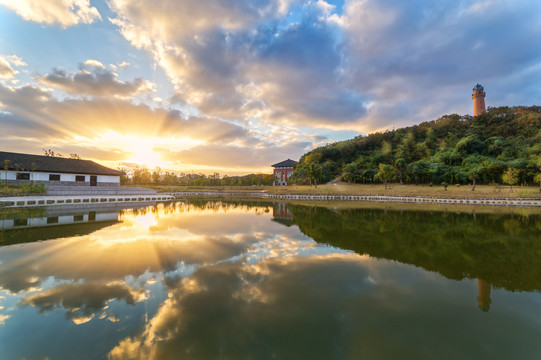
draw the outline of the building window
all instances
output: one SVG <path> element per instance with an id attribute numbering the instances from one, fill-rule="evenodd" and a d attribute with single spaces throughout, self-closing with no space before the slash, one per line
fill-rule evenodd
<path id="1" fill-rule="evenodd" d="M 77 175 L 75 178 L 76 181 L 80 181 L 84 182 L 85 180 L 85 176 L 83 176 Z"/>
<path id="2" fill-rule="evenodd" d="M 30 180 L 30 173 L 17 173 L 16 175 L 16 179 L 19 180 Z"/>
<path id="3" fill-rule="evenodd" d="M 50 174 L 49 177 L 49 181 L 60 181 L 60 175 L 58 174 Z"/>

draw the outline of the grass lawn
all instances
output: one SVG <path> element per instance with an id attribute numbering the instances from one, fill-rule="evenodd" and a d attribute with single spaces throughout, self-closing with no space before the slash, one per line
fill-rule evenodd
<path id="1" fill-rule="evenodd" d="M 378 195 L 411 196 L 423 196 L 457 198 L 541 198 L 541 193 L 538 186 L 513 186 L 513 192 L 510 192 L 510 187 L 501 185 L 477 185 L 475 191 L 471 191 L 472 186 L 468 185 L 454 186 L 455 185 L 448 186 L 447 190 L 442 186 L 416 185 L 409 185 L 391 184 L 386 191 L 383 184 L 372 185 L 358 184 L 337 183 L 331 184 L 320 185 L 316 188 L 313 186 L 296 185 L 275 187 L 269 186 L 163 186 L 148 186 L 161 192 L 203 191 L 218 192 L 268 192 L 276 194 L 325 194 Z"/>

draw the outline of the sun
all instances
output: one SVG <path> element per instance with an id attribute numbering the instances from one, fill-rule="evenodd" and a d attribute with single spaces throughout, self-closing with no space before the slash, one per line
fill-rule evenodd
<path id="1" fill-rule="evenodd" d="M 153 144 L 144 142 L 146 141 L 141 141 L 140 146 L 132 150 L 134 155 L 128 161 L 144 166 L 143 165 L 149 168 L 153 168 L 157 166 L 162 167 L 166 165 L 165 162 L 161 158 L 160 154 L 153 151 Z"/>
<path id="2" fill-rule="evenodd" d="M 150 167 L 158 166 L 164 162 L 161 159 L 159 154 L 155 153 L 152 148 L 152 146 L 143 146 L 133 150 L 133 156 L 128 161 L 132 162 Z"/>

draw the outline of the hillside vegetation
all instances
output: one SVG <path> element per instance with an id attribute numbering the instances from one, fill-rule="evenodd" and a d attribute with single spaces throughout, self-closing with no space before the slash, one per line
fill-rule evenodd
<path id="1" fill-rule="evenodd" d="M 476 184 L 539 184 L 541 180 L 541 106 L 530 107 L 509 107 L 489 108 L 487 112 L 474 118 L 470 116 L 447 115 L 435 120 L 391 131 L 373 133 L 367 136 L 359 136 L 351 140 L 338 142 L 314 149 L 302 156 L 290 183 L 302 184 L 327 182 L 338 177 L 347 182 L 362 183 L 393 182 L 423 184 L 473 184 L 473 190 Z"/>

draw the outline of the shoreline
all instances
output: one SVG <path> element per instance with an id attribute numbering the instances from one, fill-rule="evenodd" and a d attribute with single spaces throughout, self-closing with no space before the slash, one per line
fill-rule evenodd
<path id="1" fill-rule="evenodd" d="M 272 200 L 297 200 L 320 201 L 343 201 L 347 202 L 351 201 L 364 202 L 389 202 L 402 203 L 425 204 L 450 205 L 469 205 L 527 207 L 541 207 L 541 199 L 521 198 L 455 198 L 424 196 L 404 196 L 382 195 L 359 195 L 343 194 L 339 195 L 331 194 L 327 195 L 313 194 L 277 194 L 258 192 L 220 192 L 198 191 L 187 191 L 183 192 L 171 192 L 166 194 L 173 196 L 176 199 L 187 197 L 243 197 L 260 198 Z"/>
<path id="2" fill-rule="evenodd" d="M 240 192 L 192 191 L 182 191 L 178 192 L 165 192 L 152 195 L 93 195 L 36 196 L 0 197 L 0 209 L 15 208 L 38 207 L 54 205 L 64 205 L 84 203 L 124 202 L 138 202 L 147 200 L 166 201 L 190 197 L 209 198 L 255 198 L 269 200 L 300 201 L 334 201 L 348 203 L 362 202 L 417 204 L 446 205 L 484 206 L 536 208 L 541 208 L 541 198 L 489 198 L 428 196 L 400 195 L 373 195 L 351 194 L 283 194 L 278 193 L 245 191 Z"/>

